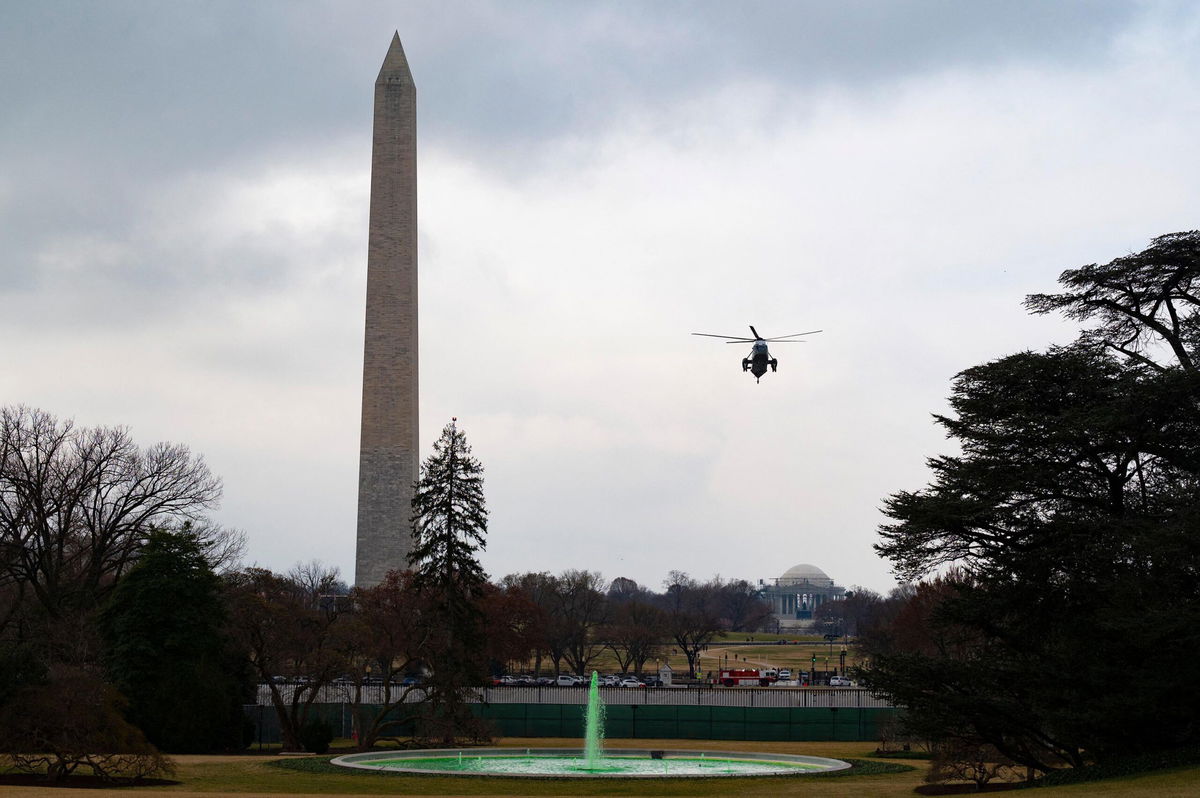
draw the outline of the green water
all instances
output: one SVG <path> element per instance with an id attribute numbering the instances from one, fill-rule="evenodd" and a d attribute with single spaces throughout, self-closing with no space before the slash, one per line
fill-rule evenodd
<path id="1" fill-rule="evenodd" d="M 745 760 L 704 757 L 673 757 L 656 761 L 644 755 L 635 758 L 621 756 L 615 753 L 604 756 L 600 765 L 592 766 L 585 757 L 537 755 L 523 755 L 516 752 L 510 756 L 473 756 L 469 754 L 435 757 L 384 759 L 372 760 L 371 765 L 382 768 L 412 769 L 437 772 L 482 773 L 501 775 L 546 775 L 561 774 L 584 775 L 591 773 L 598 775 L 663 776 L 765 775 L 810 772 L 827 769 L 819 765 L 762 760 Z"/>
<path id="2" fill-rule="evenodd" d="M 587 769 L 595 771 L 604 767 L 602 746 L 604 737 L 605 707 L 599 696 L 598 681 L 598 673 L 593 671 L 590 681 L 588 702 L 586 710 L 584 734 L 585 739 L 584 758 Z"/>

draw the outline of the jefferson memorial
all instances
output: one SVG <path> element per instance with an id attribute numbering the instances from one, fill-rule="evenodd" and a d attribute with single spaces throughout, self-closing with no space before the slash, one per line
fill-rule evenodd
<path id="1" fill-rule="evenodd" d="M 812 626 L 814 610 L 827 601 L 844 599 L 846 589 L 837 585 L 822 569 L 810 564 L 797 564 L 769 584 L 759 579 L 759 595 L 771 604 L 781 629 L 798 629 Z"/>

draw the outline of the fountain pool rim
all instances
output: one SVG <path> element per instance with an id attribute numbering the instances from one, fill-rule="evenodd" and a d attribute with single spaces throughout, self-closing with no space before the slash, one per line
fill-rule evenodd
<path id="1" fill-rule="evenodd" d="M 474 758 L 513 757 L 585 757 L 584 748 L 456 748 L 366 752 L 344 755 L 330 760 L 333 765 L 379 772 L 464 777 L 535 779 L 590 778 L 658 779 L 671 778 L 752 778 L 813 775 L 851 768 L 850 763 L 830 758 L 789 754 L 693 749 L 609 749 L 604 757 L 614 759 L 651 759 L 651 751 L 661 751 L 666 762 L 674 758 L 709 758 L 715 761 L 732 760 L 781 764 L 779 769 L 762 772 L 744 773 L 711 772 L 707 773 L 631 773 L 565 770 L 554 773 L 498 773 L 474 771 L 458 771 L 371 764 L 372 760 L 388 760 L 450 758 L 458 756 Z M 805 769 L 797 768 L 797 764 L 810 767 Z"/>

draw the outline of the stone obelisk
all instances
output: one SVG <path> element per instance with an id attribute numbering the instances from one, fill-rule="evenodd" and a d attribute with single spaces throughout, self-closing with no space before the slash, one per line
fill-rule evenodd
<path id="1" fill-rule="evenodd" d="M 397 32 L 393 38 L 375 84 L 368 254 L 355 585 L 365 588 L 379 583 L 390 569 L 405 569 L 411 545 L 410 528 L 412 487 L 418 476 L 419 446 L 416 131 L 415 85 Z"/>

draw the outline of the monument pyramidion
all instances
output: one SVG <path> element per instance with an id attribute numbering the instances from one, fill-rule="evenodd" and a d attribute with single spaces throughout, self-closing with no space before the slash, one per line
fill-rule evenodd
<path id="1" fill-rule="evenodd" d="M 410 542 L 411 491 L 418 476 L 419 442 L 416 121 L 415 85 L 398 33 L 393 38 L 375 83 L 373 138 L 369 223 L 355 586 L 366 587 L 378 584 L 389 570 L 406 568 Z"/>

